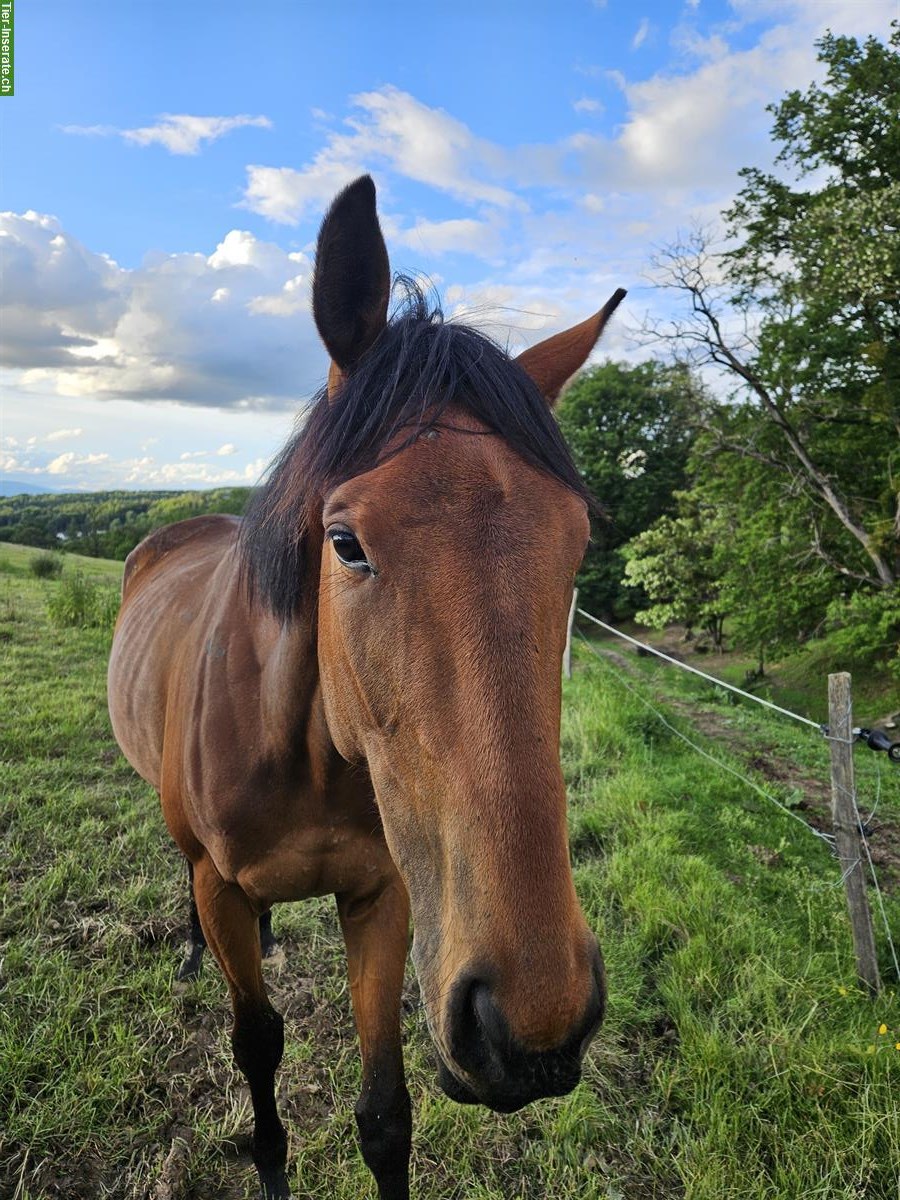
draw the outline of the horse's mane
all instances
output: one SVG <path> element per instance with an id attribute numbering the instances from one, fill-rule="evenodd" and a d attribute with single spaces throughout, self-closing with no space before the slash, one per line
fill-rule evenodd
<path id="1" fill-rule="evenodd" d="M 531 465 L 543 471 L 595 506 L 547 403 L 530 377 L 498 345 L 473 328 L 445 321 L 439 304 L 430 305 L 420 284 L 402 276 L 395 282 L 402 298 L 386 327 L 345 379 L 336 398 L 330 402 L 325 388 L 314 397 L 303 424 L 274 459 L 265 482 L 252 496 L 243 521 L 239 544 L 243 580 L 252 601 L 261 601 L 284 622 L 298 615 L 304 599 L 302 584 L 308 567 L 308 536 L 312 522 L 318 520 L 323 493 L 377 465 L 392 442 L 391 454 L 399 452 L 439 423 L 448 406 L 459 406 L 485 425 Z M 395 440 L 406 429 L 409 435 Z"/>

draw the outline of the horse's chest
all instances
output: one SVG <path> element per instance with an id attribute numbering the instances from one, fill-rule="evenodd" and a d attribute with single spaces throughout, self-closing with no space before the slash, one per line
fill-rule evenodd
<path id="1" fill-rule="evenodd" d="M 268 846 L 266 853 L 242 865 L 235 874 L 236 880 L 247 893 L 268 904 L 333 893 L 363 894 L 376 889 L 382 881 L 391 875 L 393 867 L 381 832 L 364 833 L 356 826 L 336 824 L 288 832 L 277 844 Z"/>
<path id="2" fill-rule="evenodd" d="M 327 893 L 364 892 L 393 872 L 375 803 L 368 788 L 350 796 L 339 785 L 321 794 L 314 787 L 254 789 L 254 795 L 235 795 L 231 804 L 220 804 L 203 841 L 224 878 L 238 882 L 247 894 L 267 903 L 294 900 Z"/>

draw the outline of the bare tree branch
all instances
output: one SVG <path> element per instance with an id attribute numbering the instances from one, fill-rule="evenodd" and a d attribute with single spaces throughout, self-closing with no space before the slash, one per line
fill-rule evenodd
<path id="1" fill-rule="evenodd" d="M 665 344 L 677 359 L 697 365 L 716 365 L 741 382 L 757 399 L 765 416 L 778 431 L 809 483 L 872 561 L 877 575 L 876 586 L 891 586 L 895 581 L 894 572 L 865 527 L 855 519 L 846 497 L 839 492 L 829 475 L 814 460 L 799 431 L 787 415 L 784 404 L 753 368 L 751 359 L 757 343 L 750 330 L 748 312 L 742 311 L 744 331 L 733 336 L 725 333 L 723 316 L 729 309 L 726 287 L 713 281 L 719 267 L 719 258 L 711 248 L 710 230 L 696 229 L 686 242 L 662 250 L 653 261 L 659 276 L 658 287 L 685 293 L 690 306 L 690 318 L 663 322 L 646 321 L 641 331 L 644 344 Z M 724 442 L 722 448 L 751 457 L 760 457 L 752 451 Z M 784 471 L 785 465 L 772 458 L 767 464 Z M 783 386 L 785 397 L 790 398 L 789 388 Z"/>

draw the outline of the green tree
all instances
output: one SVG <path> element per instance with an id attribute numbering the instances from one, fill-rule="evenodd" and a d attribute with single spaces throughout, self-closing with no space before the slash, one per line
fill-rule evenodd
<path id="1" fill-rule="evenodd" d="M 642 599 L 623 584 L 624 564 L 621 546 L 674 506 L 673 493 L 685 483 L 685 467 L 693 435 L 690 416 L 697 403 L 698 386 L 688 369 L 647 362 L 634 366 L 607 362 L 585 372 L 564 395 L 557 410 L 558 419 L 588 486 L 604 507 L 607 517 L 594 522 L 592 542 L 578 581 L 585 607 L 608 616 L 629 616 Z"/>
<path id="2" fill-rule="evenodd" d="M 683 316 L 647 329 L 650 340 L 669 345 L 677 362 L 717 365 L 734 387 L 727 401 L 708 407 L 692 473 L 697 499 L 715 497 L 721 513 L 730 512 L 733 522 L 723 579 L 742 638 L 769 647 L 804 636 L 841 594 L 892 592 L 900 575 L 900 26 L 895 25 L 889 43 L 827 35 L 817 43 L 825 81 L 789 95 L 771 108 L 780 176 L 753 168 L 742 171 L 743 188 L 725 216 L 730 242 L 718 253 L 708 232 L 698 231 L 660 256 L 663 286 L 674 288 L 688 301 Z"/>
<path id="3" fill-rule="evenodd" d="M 723 627 L 726 614 L 726 602 L 717 553 L 720 542 L 715 512 L 696 502 L 690 502 L 682 492 L 677 516 L 664 515 L 624 547 L 626 581 L 642 591 L 650 603 L 635 614 L 640 621 L 653 628 L 663 628 L 674 623 L 684 624 L 689 635 L 696 627 L 705 630 L 717 650 L 723 649 Z"/>

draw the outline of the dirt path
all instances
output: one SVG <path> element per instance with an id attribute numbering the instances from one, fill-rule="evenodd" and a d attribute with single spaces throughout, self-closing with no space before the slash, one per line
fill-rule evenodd
<path id="1" fill-rule="evenodd" d="M 747 733 L 736 729 L 726 713 L 706 706 L 700 701 L 691 701 L 651 691 L 654 700 L 677 714 L 704 736 L 726 747 L 729 753 L 742 759 L 746 767 L 770 782 L 799 794 L 800 798 L 786 803 L 813 828 L 826 833 L 831 829 L 831 791 L 830 782 L 780 754 L 774 746 L 764 744 Z M 866 826 L 870 852 L 882 890 L 889 894 L 900 891 L 900 822 L 876 813 Z M 652 690 L 649 681 L 625 655 L 603 647 L 595 647 L 600 655 L 617 669 L 643 685 L 645 691 Z M 679 659 L 685 657 L 667 645 L 664 652 Z"/>

